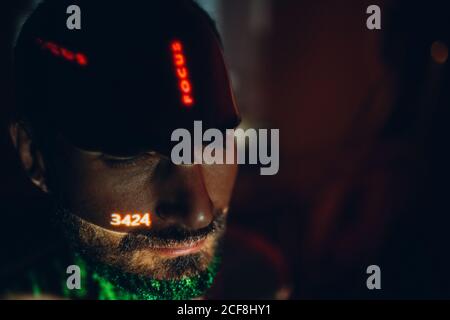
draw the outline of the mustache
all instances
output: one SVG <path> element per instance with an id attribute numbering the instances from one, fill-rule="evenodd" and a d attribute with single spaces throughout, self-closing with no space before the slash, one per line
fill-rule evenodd
<path id="1" fill-rule="evenodd" d="M 120 249 L 124 252 L 128 252 L 141 249 L 156 248 L 168 248 L 182 246 L 186 246 L 204 240 L 209 236 L 217 236 L 224 233 L 226 224 L 226 220 L 224 215 L 217 215 L 213 221 L 206 227 L 196 230 L 190 230 L 180 226 L 173 226 L 158 230 L 143 230 L 129 233 L 121 240 Z"/>

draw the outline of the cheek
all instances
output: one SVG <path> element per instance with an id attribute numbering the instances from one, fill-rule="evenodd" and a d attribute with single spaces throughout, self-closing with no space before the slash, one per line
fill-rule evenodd
<path id="1" fill-rule="evenodd" d="M 238 169 L 238 165 L 202 165 L 202 172 L 204 177 L 205 185 L 206 189 L 213 204 L 215 208 L 223 209 L 229 206 L 229 204 L 234 186 L 237 175 Z"/>
<path id="2" fill-rule="evenodd" d="M 73 161 L 60 171 L 59 185 L 61 186 L 61 198 L 65 206 L 82 218 L 105 228 L 111 229 L 111 217 L 112 213 L 129 214 L 152 212 L 154 205 L 154 194 L 150 175 L 141 171 L 129 172 L 123 172 L 98 165 L 86 164 Z"/>

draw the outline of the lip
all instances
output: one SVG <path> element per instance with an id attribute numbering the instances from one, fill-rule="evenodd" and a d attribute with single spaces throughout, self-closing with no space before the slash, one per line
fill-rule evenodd
<path id="1" fill-rule="evenodd" d="M 175 247 L 167 247 L 153 248 L 153 250 L 164 256 L 173 257 L 181 256 L 195 253 L 201 250 L 205 242 L 205 240 L 201 240 L 191 244 Z"/>

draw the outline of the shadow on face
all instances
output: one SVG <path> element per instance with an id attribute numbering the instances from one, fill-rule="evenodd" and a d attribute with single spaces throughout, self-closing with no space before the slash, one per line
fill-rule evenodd
<path id="1" fill-rule="evenodd" d="M 52 151 L 44 153 L 34 146 L 31 138 L 19 125 L 11 130 L 12 137 L 23 164 L 34 184 L 42 190 L 51 194 L 58 206 L 70 214 L 69 238 L 100 261 L 117 265 L 129 271 L 153 275 L 156 268 L 161 279 L 168 277 L 160 267 L 180 258 L 196 256 L 200 269 L 205 269 L 214 256 L 217 242 L 221 236 L 224 223 L 218 222 L 225 219 L 237 173 L 237 165 L 200 165 L 176 166 L 166 157 L 154 152 L 148 152 L 125 158 L 108 155 L 101 152 L 92 152 L 79 149 L 63 139 L 59 139 Z M 133 225 L 133 218 L 139 216 L 139 221 L 146 213 L 149 223 Z M 112 223 L 112 215 L 118 216 L 124 223 Z M 125 242 L 140 244 L 134 248 L 128 246 L 124 253 Z"/>

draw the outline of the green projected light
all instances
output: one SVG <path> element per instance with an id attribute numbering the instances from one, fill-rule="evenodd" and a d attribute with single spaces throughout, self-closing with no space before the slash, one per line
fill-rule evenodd
<path id="1" fill-rule="evenodd" d="M 193 277 L 187 277 L 177 280 L 157 280 L 142 276 L 124 273 L 105 265 L 98 265 L 94 266 L 90 265 L 78 255 L 74 259 L 74 263 L 80 268 L 81 274 L 81 289 L 68 290 L 66 282 L 67 274 L 59 261 L 54 261 L 52 270 L 41 271 L 37 270 L 30 272 L 28 279 L 30 281 L 28 286 L 31 290 L 34 298 L 39 299 L 44 295 L 54 296 L 56 298 L 90 300 L 189 300 L 203 296 L 212 285 L 219 269 L 221 259 L 217 255 L 213 260 L 209 267 L 203 272 Z M 50 285 L 52 278 L 60 283 L 57 287 Z"/>

